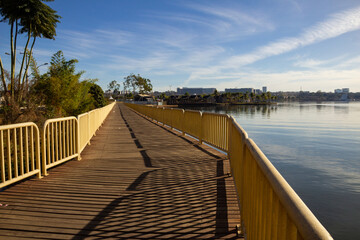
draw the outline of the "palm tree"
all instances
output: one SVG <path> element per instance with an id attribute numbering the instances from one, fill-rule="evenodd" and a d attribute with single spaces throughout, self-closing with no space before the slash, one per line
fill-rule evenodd
<path id="1" fill-rule="evenodd" d="M 52 39 L 56 36 L 56 26 L 59 21 L 60 16 L 55 13 L 57 12 L 42 2 L 48 2 L 53 0 L 0 0 L 0 14 L 2 17 L 1 21 L 4 22 L 6 21 L 10 26 L 11 67 L 10 82 L 11 100 L 15 101 L 15 87 L 17 87 L 17 102 L 21 101 L 22 95 L 21 90 L 24 89 L 24 84 L 26 75 L 29 68 L 30 61 L 25 61 L 26 58 L 31 59 L 34 45 L 37 37 Z M 20 70 L 18 76 L 17 75 L 18 86 L 15 86 L 15 80 L 16 50 L 17 46 L 18 34 L 27 34 L 27 40 L 24 49 Z M 7 88 L 6 85 L 5 72 L 0 58 L 1 77 L 5 92 Z M 32 37 L 32 41 L 30 49 L 29 51 L 28 48 Z"/>

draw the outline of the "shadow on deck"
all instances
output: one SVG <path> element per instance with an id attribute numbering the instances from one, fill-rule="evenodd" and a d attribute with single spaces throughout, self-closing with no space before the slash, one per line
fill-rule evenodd
<path id="1" fill-rule="evenodd" d="M 83 161 L 72 161 L 51 170 L 49 176 L 40 180 L 33 179 L 14 186 L 0 193 L 0 201 L 10 205 L 5 208 L 0 208 L 0 238 L 13 239 L 29 238 L 38 239 L 209 239 L 237 239 L 235 227 L 240 221 L 236 195 L 232 178 L 227 175 L 229 166 L 226 156 L 206 146 L 199 146 L 191 138 L 178 136 L 178 133 L 157 125 L 141 117 L 123 105 L 118 103 L 114 108 L 103 126 L 82 154 Z"/>

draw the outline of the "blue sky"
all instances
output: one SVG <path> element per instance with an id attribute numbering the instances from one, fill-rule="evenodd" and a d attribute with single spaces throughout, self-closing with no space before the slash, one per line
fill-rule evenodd
<path id="1" fill-rule="evenodd" d="M 49 62 L 52 54 L 62 49 L 67 59 L 78 58 L 77 70 L 85 70 L 83 78 L 99 78 L 99 84 L 105 91 L 110 81 L 115 80 L 122 83 L 124 77 L 132 73 L 138 74 L 151 80 L 155 90 L 163 91 L 180 87 L 216 87 L 219 91 L 225 88 L 244 87 L 260 88 L 267 85 L 269 91 L 299 91 L 300 89 L 310 91 L 332 91 L 336 88 L 349 87 L 352 92 L 360 91 L 360 2 L 356 0 L 276 0 L 208 1 L 112 0 L 97 1 L 91 0 L 58 0 L 48 4 L 63 17 L 57 28 L 56 40 L 41 39 L 36 42 L 34 55 L 39 64 Z M 9 51 L 9 25 L 0 22 L 0 54 L 6 67 L 10 59 L 5 53 Z M 41 71 L 46 72 L 46 66 L 42 66 Z"/>

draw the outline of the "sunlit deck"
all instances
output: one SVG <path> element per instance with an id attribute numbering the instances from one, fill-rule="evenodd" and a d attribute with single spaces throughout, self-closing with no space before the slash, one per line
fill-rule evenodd
<path id="1" fill-rule="evenodd" d="M 0 239 L 102 239 L 106 238 L 121 239 L 195 239 L 212 238 L 237 239 L 235 226 L 241 222 L 237 198 L 232 177 L 229 177 L 229 164 L 226 156 L 205 145 L 199 145 L 197 141 L 154 123 L 140 116 L 120 103 L 114 108 L 96 135 L 82 153 L 82 161 L 71 161 L 50 170 L 49 175 L 41 179 L 27 180 L 0 192 L 0 203 L 9 205 L 0 207 Z"/>

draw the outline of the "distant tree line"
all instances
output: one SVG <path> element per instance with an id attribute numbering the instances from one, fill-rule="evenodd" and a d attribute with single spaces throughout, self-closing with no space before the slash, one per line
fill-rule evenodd
<path id="1" fill-rule="evenodd" d="M 268 104 L 275 101 L 276 97 L 272 96 L 270 92 L 260 94 L 250 93 L 220 93 L 215 90 L 213 94 L 190 95 L 188 92 L 182 95 L 174 96 L 168 96 L 164 93 L 160 94 L 159 98 L 167 101 L 168 104 L 214 104 L 218 103 L 237 104 Z"/>
<path id="2" fill-rule="evenodd" d="M 277 97 L 278 101 L 338 101 L 342 100 L 344 93 L 335 93 L 318 91 L 316 92 L 280 92 L 274 93 Z M 359 101 L 360 99 L 360 92 L 355 93 L 349 92 L 351 93 L 346 93 L 347 95 L 347 99 L 350 100 L 354 100 Z"/>

